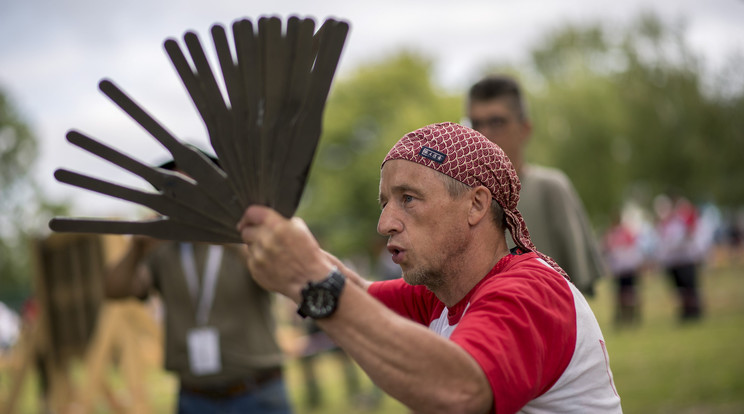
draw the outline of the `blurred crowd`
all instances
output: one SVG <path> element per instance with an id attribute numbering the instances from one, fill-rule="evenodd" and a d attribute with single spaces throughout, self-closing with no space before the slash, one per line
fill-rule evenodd
<path id="1" fill-rule="evenodd" d="M 639 284 L 641 275 L 651 272 L 661 273 L 668 277 L 677 297 L 679 320 L 685 322 L 702 318 L 704 306 L 701 299 L 699 273 L 704 266 L 725 261 L 737 261 L 742 259 L 742 233 L 744 229 L 744 210 L 723 210 L 712 203 L 693 204 L 688 198 L 678 195 L 659 194 L 653 200 L 652 208 L 646 210 L 633 202 L 626 205 L 612 217 L 611 224 L 602 236 L 602 250 L 609 270 L 614 279 L 616 298 L 615 322 L 619 325 L 632 325 L 640 320 Z"/>

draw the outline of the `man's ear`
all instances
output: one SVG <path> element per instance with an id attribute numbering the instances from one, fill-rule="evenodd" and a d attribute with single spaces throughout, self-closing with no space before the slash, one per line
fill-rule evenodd
<path id="1" fill-rule="evenodd" d="M 478 224 L 480 222 L 485 218 L 490 218 L 491 210 L 491 202 L 492 198 L 491 193 L 485 186 L 479 186 L 475 188 L 470 197 L 471 205 L 468 217 L 468 221 L 471 226 Z"/>

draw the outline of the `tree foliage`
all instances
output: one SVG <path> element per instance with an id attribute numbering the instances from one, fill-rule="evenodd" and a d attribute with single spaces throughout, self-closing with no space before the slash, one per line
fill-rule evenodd
<path id="1" fill-rule="evenodd" d="M 628 27 L 617 30 L 598 25 L 584 27 L 568 26 L 547 34 L 544 41 L 533 50 L 526 73 L 536 74 L 523 80 L 530 93 L 536 134 L 528 154 L 533 161 L 553 165 L 564 170 L 574 182 L 595 222 L 600 221 L 639 188 L 650 194 L 675 190 L 697 201 L 714 201 L 726 204 L 741 204 L 744 200 L 744 186 L 734 184 L 744 179 L 744 169 L 736 167 L 744 151 L 744 134 L 740 115 L 744 101 L 744 91 L 716 85 L 704 71 L 701 59 L 684 43 L 684 24 L 666 24 L 653 15 L 644 14 Z M 734 85 L 742 85 L 742 75 L 731 72 L 723 81 Z"/>
<path id="2" fill-rule="evenodd" d="M 31 269 L 30 260 L 30 238 L 52 214 L 64 212 L 65 207 L 48 201 L 42 195 L 31 174 L 33 165 L 38 153 L 37 141 L 30 128 L 19 115 L 7 95 L 0 89 L 0 293 L 5 295 L 12 290 L 29 290 Z"/>

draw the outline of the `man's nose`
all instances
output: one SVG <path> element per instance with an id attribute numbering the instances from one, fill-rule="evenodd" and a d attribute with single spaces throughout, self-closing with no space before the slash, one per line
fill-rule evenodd
<path id="1" fill-rule="evenodd" d="M 400 221 L 396 216 L 391 206 L 387 206 L 382 209 L 378 222 L 377 231 L 380 235 L 384 236 L 388 236 L 397 232 L 400 232 L 402 228 L 402 225 Z"/>

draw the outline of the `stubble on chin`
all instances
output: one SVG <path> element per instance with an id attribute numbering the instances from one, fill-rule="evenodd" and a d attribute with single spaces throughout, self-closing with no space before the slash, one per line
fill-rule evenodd
<path id="1" fill-rule="evenodd" d="M 415 286 L 422 285 L 426 287 L 431 291 L 433 291 L 439 288 L 443 285 L 443 278 L 440 272 L 433 271 L 430 269 L 415 269 L 408 271 L 404 271 L 402 274 L 404 281 L 410 285 Z"/>

